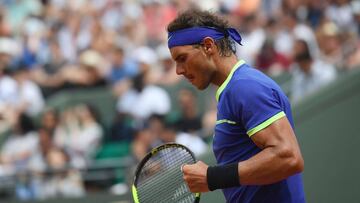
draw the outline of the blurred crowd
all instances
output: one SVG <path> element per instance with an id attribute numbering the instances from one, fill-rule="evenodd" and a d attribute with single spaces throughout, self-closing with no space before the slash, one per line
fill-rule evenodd
<path id="1" fill-rule="evenodd" d="M 243 39 L 243 46 L 237 46 L 237 56 L 275 79 L 285 74 L 291 75 L 288 94 L 293 104 L 335 80 L 339 75 L 360 66 L 360 1 L 354 0 L 193 0 L 1 0 L 0 5 L 0 134 L 10 133 L 7 137 L 1 137 L 0 156 L 0 176 L 20 175 L 15 194 L 21 199 L 44 198 L 59 196 L 81 196 L 87 193 L 79 170 L 87 167 L 94 157 L 98 148 L 102 145 L 104 137 L 113 142 L 126 141 L 130 143 L 132 156 L 138 161 L 153 147 L 164 142 L 179 142 L 191 148 L 199 156 L 207 150 L 207 142 L 216 120 L 215 103 L 210 104 L 205 112 L 200 112 L 197 104 L 198 98 L 193 89 L 184 88 L 179 91 L 177 98 L 172 98 L 166 88 L 176 86 L 184 82 L 175 72 L 175 67 L 167 47 L 166 25 L 182 10 L 196 7 L 216 12 L 227 18 L 232 26 L 239 30 Z M 60 111 L 46 107 L 47 100 L 59 92 L 74 89 L 89 89 L 96 87 L 107 87 L 118 101 L 112 108 L 117 112 L 109 130 L 103 128 L 95 107 L 85 103 Z M 20 176 L 30 170 L 34 175 L 33 180 L 24 184 Z M 170 119 L 168 115 L 174 110 L 173 104 L 178 106 L 178 113 Z M 50 176 L 48 170 L 60 172 Z"/>

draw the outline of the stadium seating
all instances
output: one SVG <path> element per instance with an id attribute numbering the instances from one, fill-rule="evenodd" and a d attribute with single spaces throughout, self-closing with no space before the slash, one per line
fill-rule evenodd
<path id="1" fill-rule="evenodd" d="M 360 132 L 359 118 L 360 112 L 360 68 L 359 69 L 346 73 L 333 83 L 316 93 L 304 99 L 293 108 L 296 132 L 302 151 L 305 161 L 305 169 L 303 177 L 306 195 L 308 202 L 325 202 L 329 203 L 346 202 L 360 202 L 359 184 L 360 178 L 360 164 L 358 156 L 360 153 L 359 145 L 360 141 L 359 131 Z"/>
<path id="2" fill-rule="evenodd" d="M 305 169 L 303 176 L 307 202 L 325 202 L 329 203 L 342 202 L 360 202 L 360 194 L 358 191 L 360 164 L 357 160 L 360 150 L 357 145 L 360 143 L 360 138 L 358 135 L 360 128 L 358 117 L 360 113 L 360 69 L 345 73 L 337 80 L 328 86 L 305 98 L 299 103 L 293 106 L 293 112 L 295 123 L 296 132 L 302 151 L 305 161 Z M 105 89 L 100 88 L 89 90 L 76 90 L 69 92 L 64 92 L 54 96 L 48 101 L 48 105 L 60 109 L 85 101 L 94 105 L 99 108 L 99 112 L 101 116 L 101 123 L 106 126 L 109 126 L 114 115 L 114 110 L 115 100 L 109 91 Z M 125 156 L 129 153 L 129 148 L 124 146 L 128 143 L 114 143 L 102 146 L 96 158 L 100 160 L 110 158 Z M 214 192 L 202 194 L 202 202 L 214 203 L 225 202 L 224 198 L 220 190 Z M 167 87 L 166 89 L 170 94 L 173 106 L 175 105 L 177 92 L 183 87 L 189 87 L 183 84 L 181 86 L 175 87 Z M 210 91 L 199 95 L 199 110 L 203 113 L 205 109 L 203 104 L 214 91 Z M 209 150 L 207 154 L 198 158 L 209 164 L 215 164 L 213 153 Z M 118 196 L 104 195 L 103 199 L 120 200 L 125 200 L 131 198 L 129 193 L 124 196 Z M 83 200 L 90 202 L 91 198 L 87 197 Z"/>

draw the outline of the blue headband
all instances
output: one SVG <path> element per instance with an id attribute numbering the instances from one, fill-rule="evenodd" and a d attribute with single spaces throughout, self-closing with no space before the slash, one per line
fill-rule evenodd
<path id="1" fill-rule="evenodd" d="M 188 28 L 171 32 L 169 33 L 168 38 L 168 47 L 171 48 L 175 46 L 179 46 L 196 44 L 200 44 L 205 37 L 210 37 L 214 39 L 214 40 L 218 40 L 229 36 L 236 42 L 241 45 L 241 41 L 242 39 L 240 35 L 235 28 L 228 28 L 224 31 L 222 31 L 218 29 L 210 27 L 191 27 L 193 28 Z"/>

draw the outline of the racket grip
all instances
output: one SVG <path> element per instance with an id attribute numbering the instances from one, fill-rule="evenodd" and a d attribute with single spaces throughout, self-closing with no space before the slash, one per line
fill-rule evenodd
<path id="1" fill-rule="evenodd" d="M 196 195 L 194 202 L 195 203 L 199 203 L 200 201 L 200 197 L 201 193 L 195 193 L 195 197 Z"/>

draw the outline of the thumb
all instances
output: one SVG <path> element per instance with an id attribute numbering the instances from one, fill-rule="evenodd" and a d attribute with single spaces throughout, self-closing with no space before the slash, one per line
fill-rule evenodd
<path id="1" fill-rule="evenodd" d="M 182 164 L 180 168 L 181 172 L 184 173 L 184 167 L 188 164 Z"/>

